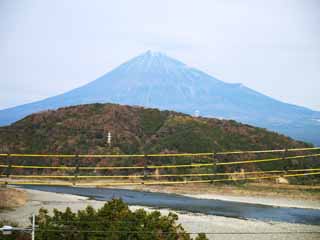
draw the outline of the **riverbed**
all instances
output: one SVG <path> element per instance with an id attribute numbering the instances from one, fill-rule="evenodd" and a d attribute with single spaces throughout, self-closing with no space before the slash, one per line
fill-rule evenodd
<path id="1" fill-rule="evenodd" d="M 269 239 L 294 240 L 303 239 L 312 240 L 319 239 L 320 235 L 314 232 L 320 232 L 320 228 L 319 224 L 296 223 L 292 223 L 285 221 L 263 220 L 259 220 L 252 218 L 243 218 L 219 216 L 212 214 L 205 214 L 198 211 L 189 211 L 176 209 L 174 210 L 166 208 L 163 204 L 160 212 L 167 215 L 169 211 L 175 212 L 179 217 L 178 222 L 189 232 L 203 232 L 212 233 L 208 235 L 209 239 L 219 239 L 224 240 L 231 239 L 238 239 L 242 240 L 246 239 L 259 240 Z M 29 224 L 28 218 L 42 207 L 47 208 L 50 212 L 55 208 L 63 210 L 67 207 L 71 207 L 74 212 L 89 205 L 99 209 L 105 202 L 99 200 L 106 200 L 106 189 L 98 189 L 98 192 L 86 188 L 81 190 L 83 196 L 80 196 L 63 193 L 55 193 L 58 189 L 46 189 L 52 192 L 41 191 L 28 188 L 24 188 L 28 195 L 28 201 L 26 205 L 15 209 L 11 211 L 0 212 L 0 218 L 17 222 L 24 226 Z M 120 193 L 124 200 L 142 198 L 148 199 L 149 193 L 133 191 L 121 191 L 113 189 L 108 189 L 114 191 L 107 191 L 109 197 L 119 197 L 118 193 Z M 139 204 L 130 205 L 130 209 L 134 210 L 138 208 L 143 208 L 149 211 L 156 209 L 151 206 L 142 206 Z M 169 197 L 165 194 L 156 194 L 150 197 L 156 199 L 158 198 Z M 168 202 L 176 202 L 175 196 L 179 198 L 182 196 L 174 195 L 173 199 L 169 199 Z M 74 191 L 74 188 L 68 188 L 67 191 Z M 294 232 L 297 234 L 287 233 L 289 232 Z M 60 189 L 61 192 L 67 189 Z M 93 198 L 100 199 L 95 201 Z"/>
<path id="2" fill-rule="evenodd" d="M 146 206 L 156 208 L 164 208 L 179 211 L 183 211 L 195 213 L 199 213 L 209 215 L 229 217 L 241 219 L 253 219 L 263 221 L 272 221 L 307 224 L 314 225 L 320 225 L 320 209 L 289 208 L 285 207 L 278 207 L 260 204 L 256 204 L 223 200 L 205 199 L 194 198 L 176 194 L 172 194 L 121 189 L 97 188 L 69 187 L 59 186 L 25 186 L 24 188 L 43 191 L 69 194 L 88 197 L 95 200 L 102 201 L 107 201 L 113 198 L 120 198 L 130 205 Z"/>

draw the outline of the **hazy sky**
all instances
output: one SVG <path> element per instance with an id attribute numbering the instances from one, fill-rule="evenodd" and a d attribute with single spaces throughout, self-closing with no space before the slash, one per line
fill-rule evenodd
<path id="1" fill-rule="evenodd" d="M 226 82 L 240 82 L 249 87 L 280 100 L 320 110 L 320 0 L 189 0 L 128 0 L 102 1 L 58 0 L 51 1 L 37 0 L 0 0 L 0 109 L 41 99 L 58 94 L 82 85 L 95 79 L 125 61 L 149 49 L 163 52 Z"/>

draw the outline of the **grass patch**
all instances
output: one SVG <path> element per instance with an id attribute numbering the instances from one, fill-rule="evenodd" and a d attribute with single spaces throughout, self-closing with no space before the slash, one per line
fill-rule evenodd
<path id="1" fill-rule="evenodd" d="M 0 188 L 0 210 L 11 209 L 21 206 L 22 206 L 26 203 L 27 199 L 27 196 L 25 191 L 12 188 L 7 188 L 4 187 Z"/>

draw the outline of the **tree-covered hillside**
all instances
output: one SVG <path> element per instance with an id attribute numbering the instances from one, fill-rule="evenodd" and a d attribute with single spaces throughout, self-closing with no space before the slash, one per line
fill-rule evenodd
<path id="1" fill-rule="evenodd" d="M 48 153 L 111 153 L 145 153 L 171 151 L 176 152 L 206 152 L 230 150 L 250 150 L 306 147 L 310 145 L 264 129 L 242 124 L 231 120 L 221 120 L 210 118 L 195 117 L 170 111 L 160 111 L 156 109 L 109 104 L 91 104 L 68 107 L 55 110 L 46 111 L 31 115 L 7 127 L 0 127 L 1 152 Z M 107 142 L 108 131 L 112 133 L 112 143 L 110 148 Z"/>
<path id="2" fill-rule="evenodd" d="M 230 120 L 221 120 L 210 118 L 194 117 L 176 112 L 111 104 L 91 104 L 70 107 L 47 111 L 31 115 L 7 127 L 0 128 L 0 152 L 5 153 L 45 153 L 55 154 L 59 153 L 68 154 L 115 154 L 182 153 L 212 152 L 232 150 L 254 150 L 311 147 L 312 145 L 297 141 L 285 136 L 259 128 L 243 124 Z M 126 166 L 130 165 L 143 166 L 147 164 L 186 164 L 198 162 L 212 162 L 211 157 L 192 158 L 188 157 L 182 158 L 130 158 L 85 158 L 79 159 L 37 158 L 12 158 L 8 159 L 3 158 L 0 160 L 23 165 L 40 165 L 59 166 L 64 165 L 73 166 L 78 163 L 82 166 Z M 268 170 L 314 166 L 313 161 L 301 161 L 288 160 L 258 164 L 247 164 L 246 169 L 257 169 Z M 205 168 L 201 169 L 180 169 L 161 170 L 157 172 L 184 173 L 213 171 Z M 253 154 L 246 154 L 239 156 L 220 156 L 219 161 L 231 161 L 237 159 L 249 159 L 258 157 Z M 53 170 L 27 169 L 14 169 L 15 173 L 22 174 L 27 172 L 38 174 L 44 173 L 51 174 Z M 108 174 L 141 174 L 141 170 L 121 170 L 116 173 L 108 171 Z M 239 170 L 239 165 L 222 167 L 219 171 L 228 171 Z M 83 174 L 107 174 L 103 171 L 87 172 Z M 112 137 L 110 146 L 107 140 L 109 131 Z M 265 154 L 259 157 L 269 157 Z M 6 169 L 1 169 L 4 174 Z"/>

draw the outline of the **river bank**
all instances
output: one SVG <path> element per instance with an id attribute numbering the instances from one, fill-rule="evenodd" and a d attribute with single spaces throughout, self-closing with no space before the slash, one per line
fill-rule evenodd
<path id="1" fill-rule="evenodd" d="M 246 203 L 259 204 L 278 207 L 303 208 L 320 209 L 320 186 L 306 186 L 261 184 L 247 184 L 244 186 L 222 185 L 198 184 L 188 184 L 183 187 L 172 185 L 163 186 L 151 185 L 140 186 L 142 185 L 130 186 L 117 186 L 116 188 L 163 193 L 177 194 L 200 199 L 211 199 Z"/>
<path id="2" fill-rule="evenodd" d="M 224 235 L 225 234 L 207 235 L 211 239 L 219 239 L 223 240 L 230 239 L 253 239 L 257 240 L 272 239 L 311 239 L 309 240 L 319 239 L 319 235 L 313 234 L 285 234 L 282 232 L 305 232 L 320 231 L 320 226 L 279 222 L 266 222 L 251 220 L 244 220 L 233 218 L 217 216 L 212 216 L 201 214 L 197 214 L 182 212 L 176 212 L 179 217 L 179 223 L 189 232 L 200 232 L 223 233 L 229 233 Z M 29 224 L 29 217 L 34 213 L 35 213 L 42 207 L 47 208 L 50 212 L 55 208 L 62 210 L 69 206 L 74 211 L 81 209 L 88 205 L 98 208 L 102 206 L 105 203 L 102 201 L 98 201 L 79 196 L 67 194 L 61 194 L 50 192 L 46 192 L 35 190 L 26 189 L 28 200 L 25 205 L 11 210 L 5 210 L 0 213 L 0 219 L 2 219 L 13 221 L 25 226 Z M 129 206 L 133 210 L 144 207 L 148 211 L 154 210 L 152 208 L 140 206 Z M 161 214 L 168 214 L 169 210 L 165 209 L 160 209 Z M 246 234 L 238 234 L 230 235 L 230 233 L 259 233 L 254 235 Z M 262 234 L 260 233 L 272 232 L 274 234 Z"/>

